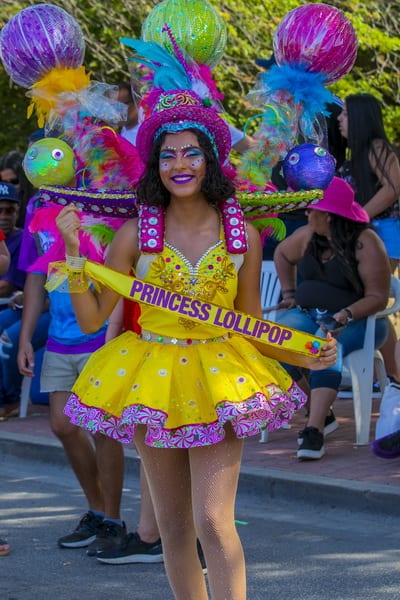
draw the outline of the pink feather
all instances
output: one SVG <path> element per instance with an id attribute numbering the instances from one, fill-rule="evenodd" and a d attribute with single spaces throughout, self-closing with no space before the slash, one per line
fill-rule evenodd
<path id="1" fill-rule="evenodd" d="M 32 233 L 45 233 L 51 237 L 51 244 L 49 250 L 39 257 L 29 268 L 29 272 L 36 272 L 47 273 L 49 262 L 65 261 L 65 247 L 64 242 L 56 224 L 56 219 L 63 207 L 49 202 L 45 207 L 36 209 L 29 225 L 29 231 Z M 90 227 L 102 225 L 107 226 L 116 232 L 126 220 L 118 217 L 102 216 L 97 215 L 84 211 L 77 213 L 81 221 L 83 229 L 78 232 L 80 243 L 80 253 L 95 262 L 104 262 L 107 246 L 102 243 L 91 234 Z"/>

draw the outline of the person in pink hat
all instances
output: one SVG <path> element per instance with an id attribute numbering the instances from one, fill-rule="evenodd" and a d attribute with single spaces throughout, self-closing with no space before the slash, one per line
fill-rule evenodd
<path id="1" fill-rule="evenodd" d="M 191 89 L 152 91 L 146 115 L 137 135 L 137 147 L 146 168 L 136 190 L 139 218 L 130 220 L 118 231 L 108 253 L 107 265 L 117 273 L 128 275 L 132 268 L 149 293 L 153 285 L 165 288 L 167 296 L 187 295 L 190 306 L 164 311 L 153 304 L 142 304 L 139 322 L 142 334 L 127 331 L 93 354 L 77 382 L 65 410 L 71 421 L 93 432 L 100 432 L 124 442 L 135 441 L 148 479 L 161 536 L 166 570 L 176 600 L 206 600 L 208 595 L 195 541 L 200 539 L 207 565 L 211 597 L 246 600 L 245 559 L 234 521 L 234 509 L 244 437 L 258 433 L 262 427 L 274 428 L 301 406 L 305 396 L 278 362 L 268 357 L 268 346 L 257 347 L 240 335 L 230 335 L 206 322 L 207 302 L 261 317 L 260 295 L 261 247 L 259 232 L 245 224 L 232 181 L 222 170 L 231 146 L 229 130 L 224 120 Z M 77 206 L 69 204 L 56 220 L 65 242 L 68 283 L 77 317 L 86 332 L 106 320 L 121 295 L 108 287 L 95 291 L 84 272 L 90 266 L 79 252 Z M 332 337 L 322 348 L 320 357 L 299 355 L 298 364 L 318 369 L 336 362 L 336 344 Z"/>
<path id="2" fill-rule="evenodd" d="M 308 224 L 298 229 L 277 246 L 274 256 L 275 264 L 282 288 L 282 311 L 276 320 L 287 326 L 320 335 L 330 331 L 338 340 L 338 358 L 335 364 L 324 370 L 310 372 L 309 384 L 300 369 L 286 365 L 291 375 L 303 389 L 309 389 L 309 413 L 305 428 L 299 433 L 297 457 L 302 460 L 313 460 L 322 458 L 325 453 L 325 436 L 335 430 L 338 426 L 331 408 L 336 398 L 340 383 L 343 357 L 363 346 L 367 317 L 385 308 L 387 304 L 390 284 L 390 266 L 383 242 L 371 227 L 368 213 L 354 200 L 354 192 L 349 184 L 335 176 L 325 191 L 322 199 L 307 210 Z M 377 319 L 375 344 L 378 348 L 383 344 L 388 332 L 388 323 L 386 319 Z M 300 282 L 296 288 L 297 270 L 300 275 Z"/>

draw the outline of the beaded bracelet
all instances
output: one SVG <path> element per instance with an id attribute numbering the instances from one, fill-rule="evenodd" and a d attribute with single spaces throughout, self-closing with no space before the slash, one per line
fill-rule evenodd
<path id="1" fill-rule="evenodd" d="M 87 258 L 79 256 L 79 257 L 66 255 L 66 269 L 68 276 L 68 285 L 70 293 L 82 293 L 88 290 L 90 286 L 90 279 L 85 275 L 84 270 L 84 266 Z"/>
<path id="2" fill-rule="evenodd" d="M 83 271 L 86 260 L 86 258 L 85 257 L 77 256 L 78 257 L 66 255 L 66 265 L 68 270 L 75 271 L 75 272 L 79 271 Z"/>

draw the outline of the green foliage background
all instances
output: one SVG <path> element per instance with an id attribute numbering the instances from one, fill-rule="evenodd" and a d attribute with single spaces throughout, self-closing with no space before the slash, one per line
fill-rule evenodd
<path id="1" fill-rule="evenodd" d="M 379 0 L 336 0 L 326 3 L 342 9 L 355 28 L 359 43 L 357 60 L 352 72 L 331 87 L 332 91 L 342 97 L 354 92 L 371 92 L 382 101 L 385 108 L 385 123 L 391 141 L 400 147 L 400 69 L 398 25 L 400 21 L 400 1 L 388 0 L 384 3 Z M 224 105 L 234 124 L 242 128 L 251 111 L 244 97 L 254 84 L 259 69 L 254 62 L 256 57 L 270 58 L 273 35 L 282 17 L 290 10 L 307 2 L 295 0 L 261 0 L 209 0 L 226 20 L 228 31 L 228 44 L 223 60 L 215 70 L 215 76 L 225 96 Z M 158 1 L 130 0 L 104 2 L 100 0 L 61 0 L 52 3 L 65 9 L 78 21 L 85 35 L 86 44 L 85 67 L 92 72 L 92 79 L 114 83 L 129 77 L 127 57 L 119 41 L 120 36 L 139 37 L 142 22 Z M 27 121 L 26 112 L 28 102 L 24 89 L 12 83 L 0 63 L 0 114 L 2 126 L 0 130 L 0 155 L 11 149 L 25 150 L 28 136 L 37 126 L 34 117 Z M 28 6 L 40 3 L 33 1 L 18 2 L 10 0 L 2 0 L 0 7 L 0 29 L 17 12 Z"/>

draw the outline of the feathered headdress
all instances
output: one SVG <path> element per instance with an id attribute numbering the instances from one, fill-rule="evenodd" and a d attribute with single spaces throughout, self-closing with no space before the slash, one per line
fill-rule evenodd
<path id="1" fill-rule="evenodd" d="M 170 53 L 157 43 L 127 38 L 121 38 L 122 42 L 136 52 L 129 59 L 152 71 L 151 79 L 152 87 L 142 99 L 140 112 L 142 119 L 137 137 L 137 145 L 139 153 L 146 163 L 149 156 L 155 134 L 161 130 L 178 131 L 195 125 L 209 137 L 221 164 L 225 162 L 230 152 L 231 140 L 229 129 L 222 115 L 222 107 L 218 104 L 219 95 L 216 85 L 212 83 L 212 78 L 208 69 L 202 69 L 190 58 L 185 57 L 178 45 L 169 26 L 165 23 L 164 28 L 171 41 L 174 54 Z M 206 73 L 207 82 L 202 78 Z"/>

